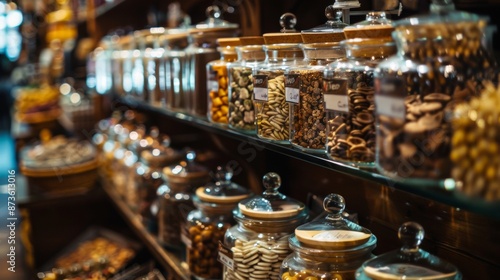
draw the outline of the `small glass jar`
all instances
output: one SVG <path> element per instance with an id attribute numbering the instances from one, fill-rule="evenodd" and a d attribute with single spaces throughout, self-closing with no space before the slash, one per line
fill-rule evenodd
<path id="1" fill-rule="evenodd" d="M 396 52 L 396 48 L 392 39 L 353 39 L 342 41 L 341 45 L 346 49 L 346 59 L 333 62 L 324 71 L 325 105 L 327 124 L 326 131 L 328 140 L 326 147 L 327 155 L 332 159 L 353 164 L 357 166 L 374 166 L 375 162 L 376 132 L 375 122 L 374 81 L 373 72 L 379 63 Z"/>
<path id="2" fill-rule="evenodd" d="M 242 132 L 250 134 L 255 134 L 256 130 L 255 117 L 255 111 L 253 101 L 254 90 L 253 73 L 258 64 L 262 63 L 266 57 L 262 45 L 264 44 L 263 37 L 257 37 L 256 41 L 251 41 L 247 44 L 243 43 L 247 38 L 241 36 L 240 40 L 243 46 L 235 47 L 238 56 L 237 61 L 228 65 L 229 79 L 229 112 L 228 120 L 229 128 Z"/>
<path id="3" fill-rule="evenodd" d="M 342 213 L 345 207 L 345 203 L 342 196 L 335 194 L 330 194 L 324 200 L 323 205 L 326 215 L 323 215 L 313 221 L 300 226 L 295 229 L 295 233 L 289 238 L 289 242 L 290 248 L 294 251 L 288 257 L 284 259 L 281 266 L 280 279 L 323 279 L 346 280 L 355 280 L 355 270 L 364 262 L 372 257 L 372 251 L 376 246 L 377 238 L 367 229 L 342 217 Z"/>
<path id="4" fill-rule="evenodd" d="M 399 229 L 398 236 L 403 245 L 401 249 L 382 254 L 363 263 L 356 272 L 356 280 L 375 280 L 398 279 L 416 279 L 457 280 L 462 279 L 462 274 L 454 265 L 440 258 L 425 251 L 419 247 L 424 238 L 424 229 L 418 223 L 412 222 L 405 222 Z"/>
<path id="5" fill-rule="evenodd" d="M 168 142 L 164 142 L 162 146 L 155 145 L 154 148 L 143 150 L 140 155 L 140 162 L 137 163 L 135 168 L 136 172 L 134 183 L 135 187 L 130 192 L 130 197 L 129 201 L 130 205 L 143 220 L 144 224 L 148 225 L 151 224 L 153 219 L 151 211 L 151 206 L 157 197 L 157 189 L 164 183 L 162 173 L 163 168 L 178 162 L 182 159 L 182 153 L 169 147 L 169 140 Z"/>
<path id="6" fill-rule="evenodd" d="M 346 27 L 343 29 L 346 39 L 369 38 L 390 38 L 394 28 L 392 25 L 392 21 L 387 18 L 386 12 L 382 11 L 373 11 L 367 13 L 365 20 Z"/>
<path id="7" fill-rule="evenodd" d="M 196 210 L 191 211 L 187 218 L 187 261 L 191 272 L 194 277 L 200 280 L 217 279 L 222 279 L 222 263 L 217 261 L 219 243 L 223 243 L 226 230 L 235 224 L 234 220 L 232 216 L 232 211 L 239 201 L 247 198 L 250 194 L 249 190 L 230 181 L 234 172 L 229 168 L 224 169 L 219 166 L 216 175 L 217 182 L 197 189 L 193 199 Z"/>
<path id="8" fill-rule="evenodd" d="M 302 63 L 304 55 L 300 47 L 302 40 L 300 33 L 268 33 L 263 35 L 266 43 L 263 47 L 266 55 L 265 61 L 257 67 L 254 76 L 254 105 L 256 113 L 257 137 L 277 143 L 284 144 L 289 144 L 290 116 L 290 105 L 286 102 L 285 89 L 285 70 L 292 66 L 296 66 Z M 268 42 L 282 42 L 280 43 L 268 44 Z"/>
<path id="9" fill-rule="evenodd" d="M 224 280 L 249 279 L 263 279 L 278 280 L 282 260 L 291 252 L 288 243 L 288 238 L 293 232 L 296 227 L 306 222 L 309 216 L 309 212 L 303 203 L 287 197 L 277 191 L 281 184 L 281 180 L 278 174 L 271 172 L 263 176 L 263 184 L 266 189 L 261 196 L 246 199 L 238 203 L 237 208 L 232 212 L 237 224 L 227 230 L 224 239 L 224 245 L 219 250 L 219 259 L 224 265 Z"/>
<path id="10" fill-rule="evenodd" d="M 185 225 L 187 216 L 194 208 L 192 197 L 195 189 L 204 185 L 210 181 L 209 171 L 205 167 L 195 163 L 195 152 L 188 152 L 185 161 L 182 161 L 178 164 L 163 168 L 163 175 L 165 183 L 159 187 L 157 191 L 158 199 L 158 238 L 161 243 L 171 248 L 178 249 L 182 248 L 181 232 L 186 229 Z"/>
<path id="11" fill-rule="evenodd" d="M 379 64 L 375 73 L 375 94 L 377 130 L 377 166 L 380 172 L 392 178 L 429 183 L 449 178 L 451 174 L 451 118 L 454 107 L 459 104 L 479 95 L 485 81 L 496 79 L 495 69 L 496 63 L 482 44 L 486 19 L 473 14 L 455 11 L 449 11 L 404 19 L 395 22 L 394 38 L 398 47 L 398 54 Z"/>
<path id="12" fill-rule="evenodd" d="M 237 58 L 235 47 L 241 44 L 239 38 L 219 38 L 217 41 L 218 47 L 217 49 L 220 54 L 220 59 L 207 63 L 206 67 L 207 75 L 208 106 L 207 111 L 207 117 L 210 122 L 221 124 L 228 124 L 228 78 L 227 67 L 229 63 L 234 62 Z"/>
<path id="13" fill-rule="evenodd" d="M 345 57 L 345 52 L 341 46 L 335 42 L 330 43 L 313 43 L 301 45 L 304 53 L 304 61 L 307 65 L 296 67 L 291 67 L 286 70 L 285 79 L 285 85 L 286 101 L 289 102 L 291 110 L 290 131 L 290 142 L 292 146 L 306 152 L 325 154 L 326 136 L 326 118 L 324 109 L 323 86 L 323 73 L 326 65 L 337 59 Z"/>

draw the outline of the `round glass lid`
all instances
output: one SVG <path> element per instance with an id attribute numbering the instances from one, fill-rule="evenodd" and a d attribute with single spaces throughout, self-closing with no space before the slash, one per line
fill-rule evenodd
<path id="1" fill-rule="evenodd" d="M 209 184 L 204 187 L 201 187 L 196 190 L 196 196 L 201 200 L 205 202 L 216 203 L 235 203 L 240 201 L 246 198 L 250 195 L 250 191 L 246 188 L 231 181 L 233 174 L 233 170 L 228 167 L 224 168 L 218 165 L 215 177 L 217 182 Z"/>

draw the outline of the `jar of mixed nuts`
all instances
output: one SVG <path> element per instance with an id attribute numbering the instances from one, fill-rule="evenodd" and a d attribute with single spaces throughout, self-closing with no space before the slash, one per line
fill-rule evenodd
<path id="1" fill-rule="evenodd" d="M 305 222 L 309 216 L 309 212 L 303 203 L 287 197 L 277 191 L 281 184 L 281 180 L 278 174 L 271 172 L 263 176 L 263 184 L 266 189 L 261 196 L 246 199 L 238 203 L 237 208 L 232 212 L 237 224 L 227 230 L 224 239 L 224 244 L 219 249 L 219 259 L 224 265 L 224 280 L 248 279 L 260 279 L 279 280 L 281 262 L 291 252 L 288 243 L 288 238 L 295 228 Z"/>
<path id="2" fill-rule="evenodd" d="M 372 251 L 376 246 L 377 238 L 367 229 L 353 222 L 343 218 L 342 213 L 345 207 L 345 203 L 342 196 L 335 194 L 330 194 L 324 200 L 323 205 L 326 215 L 323 215 L 313 221 L 297 227 L 294 234 L 290 236 L 289 241 L 290 248 L 294 251 L 288 257 L 283 260 L 280 273 L 282 280 L 297 280 L 301 279 L 306 280 L 316 279 L 343 280 L 355 280 L 355 270 L 364 262 L 372 257 Z"/>
<path id="3" fill-rule="evenodd" d="M 232 216 L 232 211 L 238 202 L 248 197 L 250 194 L 249 190 L 237 184 L 231 182 L 233 171 L 227 167 L 225 171 L 219 165 L 216 175 L 217 182 L 197 189 L 193 199 L 196 210 L 191 211 L 187 218 L 188 235 L 187 254 L 187 261 L 192 275 L 197 279 L 222 279 L 222 263 L 217 261 L 219 243 L 223 242 L 225 233 L 228 228 L 234 225 L 234 220 Z"/>
<path id="4" fill-rule="evenodd" d="M 289 138 L 290 114 L 289 109 L 290 105 L 286 102 L 285 89 L 285 71 L 287 68 L 301 64 L 303 60 L 303 53 L 300 47 L 302 40 L 300 33 L 267 33 L 263 35 L 266 43 L 263 47 L 266 55 L 265 61 L 257 67 L 254 76 L 254 105 L 256 113 L 257 136 L 262 139 L 268 140 L 273 142 L 285 144 L 289 144 Z M 281 42 L 279 43 L 268 44 L 268 42 Z"/>
<path id="5" fill-rule="evenodd" d="M 157 191 L 158 199 L 158 238 L 161 243 L 169 247 L 177 249 L 182 248 L 182 244 L 181 235 L 186 228 L 186 222 L 187 216 L 194 208 L 192 197 L 195 189 L 204 185 L 210 181 L 209 173 L 207 168 L 195 162 L 195 153 L 191 151 L 186 154 L 186 159 L 177 164 L 163 168 L 163 175 L 165 183 L 159 187 Z"/>
<path id="6" fill-rule="evenodd" d="M 376 141 L 374 90 L 374 83 L 373 72 L 379 63 L 396 52 L 396 47 L 391 38 L 385 39 L 351 39 L 340 42 L 346 52 L 346 59 L 333 62 L 324 71 L 325 105 L 327 124 L 326 130 L 327 136 L 326 152 L 331 159 L 350 163 L 360 166 L 374 166 Z"/>
<path id="7" fill-rule="evenodd" d="M 265 58 L 265 54 L 262 47 L 264 43 L 263 37 L 239 37 L 242 45 L 235 48 L 238 56 L 237 61 L 228 65 L 229 81 L 229 111 L 228 122 L 230 128 L 242 132 L 252 134 L 256 133 L 255 117 L 255 113 L 253 101 L 254 90 L 253 77 L 254 70 L 258 64 L 263 62 Z"/>
<path id="8" fill-rule="evenodd" d="M 337 59 L 344 57 L 345 53 L 342 47 L 336 42 L 330 43 L 313 43 L 301 45 L 305 57 L 304 61 L 307 65 L 295 67 L 291 67 L 286 70 L 285 79 L 285 88 L 286 100 L 290 105 L 290 143 L 294 147 L 307 152 L 318 153 L 325 153 L 326 138 L 326 118 L 324 109 L 323 86 L 323 73 L 326 65 Z"/>
<path id="9" fill-rule="evenodd" d="M 450 153 L 451 149 L 451 117 L 453 109 L 456 105 L 479 95 L 485 81 L 495 79 L 495 62 L 482 44 L 487 19 L 465 12 L 451 11 L 410 18 L 394 22 L 395 28 L 394 37 L 398 47 L 398 54 L 380 64 L 375 72 L 375 98 L 377 122 L 377 166 L 382 173 L 400 180 L 409 179 L 415 181 L 433 181 L 449 178 L 451 169 Z"/>
<path id="10" fill-rule="evenodd" d="M 235 61 L 237 57 L 235 47 L 241 44 L 239 38 L 219 38 L 217 41 L 218 47 L 217 49 L 220 54 L 220 59 L 210 62 L 206 65 L 207 79 L 208 102 L 207 115 L 209 121 L 215 123 L 224 124 L 228 124 L 228 86 L 229 88 L 228 79 L 228 73 L 227 68 L 228 64 Z"/>
<path id="11" fill-rule="evenodd" d="M 420 246 L 424 238 L 425 232 L 421 225 L 415 222 L 406 222 L 399 227 L 398 236 L 403 245 L 400 249 L 382 254 L 364 262 L 356 272 L 356 280 L 375 280 L 398 279 L 444 279 L 457 280 L 462 279 L 462 275 L 456 266 L 444 260 L 421 249 Z"/>

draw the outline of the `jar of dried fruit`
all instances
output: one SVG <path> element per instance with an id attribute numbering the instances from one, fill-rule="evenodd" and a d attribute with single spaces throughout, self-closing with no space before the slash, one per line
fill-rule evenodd
<path id="1" fill-rule="evenodd" d="M 303 63 L 303 53 L 300 47 L 302 40 L 300 33 L 268 33 L 263 35 L 266 43 L 263 47 L 266 55 L 266 59 L 262 64 L 258 66 L 254 75 L 254 103 L 256 114 L 257 135 L 259 138 L 282 144 L 289 144 L 289 139 L 290 113 L 289 109 L 290 105 L 286 102 L 285 93 L 285 70 L 290 67 L 299 65 Z"/>
<path id="2" fill-rule="evenodd" d="M 206 66 L 207 80 L 208 104 L 207 113 L 207 117 L 210 122 L 222 124 L 228 124 L 228 75 L 227 68 L 228 64 L 235 61 L 237 57 L 235 47 L 241 44 L 239 38 L 219 38 L 217 41 L 218 47 L 217 49 L 220 54 L 220 59 L 209 62 Z"/>
<path id="3" fill-rule="evenodd" d="M 482 43 L 487 19 L 474 14 L 456 11 L 446 11 L 422 16 L 412 17 L 394 22 L 395 26 L 394 38 L 398 47 L 397 55 L 381 63 L 375 72 L 375 99 L 377 122 L 377 166 L 382 173 L 394 178 L 425 182 L 444 179 L 450 177 L 451 165 L 450 157 L 451 147 L 451 117 L 453 109 L 456 105 L 479 95 L 485 80 L 495 79 L 495 62 Z"/>
<path id="4" fill-rule="evenodd" d="M 325 153 L 326 138 L 326 118 L 324 109 L 323 86 L 323 72 L 328 64 L 337 59 L 345 57 L 345 50 L 336 42 L 328 43 L 311 43 L 302 45 L 302 49 L 304 53 L 305 66 L 291 67 L 286 70 L 285 79 L 285 88 L 286 100 L 290 105 L 290 143 L 294 147 L 307 152 L 318 153 Z"/>
<path id="5" fill-rule="evenodd" d="M 217 261 L 219 243 L 223 242 L 225 231 L 234 224 L 234 220 L 232 216 L 232 211 L 238 202 L 248 197 L 250 194 L 249 190 L 235 183 L 231 182 L 233 171 L 229 168 L 224 169 L 219 166 L 216 173 L 216 182 L 197 189 L 193 197 L 193 201 L 196 208 L 188 214 L 187 221 L 187 261 L 192 275 L 197 279 L 222 279 L 222 263 Z"/>
<path id="6" fill-rule="evenodd" d="M 289 245 L 293 252 L 283 260 L 280 273 L 282 280 L 301 279 L 307 280 L 316 279 L 355 280 L 355 270 L 366 261 L 372 257 L 372 250 L 376 247 L 377 239 L 369 230 L 347 219 L 342 216 L 345 206 L 345 202 L 342 196 L 335 194 L 330 194 L 323 200 L 323 206 L 325 210 L 325 214 L 310 222 L 300 226 L 295 229 L 295 233 L 289 238 Z"/>
<path id="7" fill-rule="evenodd" d="M 263 62 L 265 58 L 265 54 L 262 47 L 264 43 L 263 37 L 259 36 L 253 36 L 251 37 L 239 37 L 242 45 L 235 48 L 237 53 L 237 61 L 228 65 L 229 83 L 229 111 L 228 122 L 230 128 L 244 133 L 255 134 L 256 130 L 255 117 L 255 113 L 253 101 L 254 89 L 253 72 L 257 65 Z"/>
<path id="8" fill-rule="evenodd" d="M 376 133 L 375 122 L 374 83 L 373 72 L 379 63 L 396 52 L 396 47 L 391 38 L 381 39 L 351 39 L 340 42 L 346 52 L 346 59 L 336 61 L 327 66 L 324 73 L 325 105 L 327 124 L 326 130 L 327 136 L 326 152 L 328 156 L 332 159 L 361 166 L 373 166 L 375 162 L 375 137 Z"/>
<path id="9" fill-rule="evenodd" d="M 306 222 L 309 216 L 309 212 L 303 203 L 287 197 L 277 191 L 281 184 L 279 175 L 271 171 L 262 177 L 265 190 L 261 196 L 252 197 L 239 202 L 233 214 L 237 224 L 226 231 L 223 245 L 219 249 L 219 259 L 224 265 L 224 280 L 253 279 L 261 279 L 278 280 L 281 263 L 286 256 L 291 253 L 288 243 L 288 239 L 296 227 Z"/>

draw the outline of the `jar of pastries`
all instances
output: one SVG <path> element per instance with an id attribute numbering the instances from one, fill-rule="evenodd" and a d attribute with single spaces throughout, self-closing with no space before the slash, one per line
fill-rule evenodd
<path id="1" fill-rule="evenodd" d="M 281 179 L 278 174 L 271 172 L 263 176 L 263 182 L 265 190 L 261 196 L 257 196 L 241 201 L 233 212 L 237 224 L 226 231 L 223 245 L 219 249 L 219 259 L 224 265 L 223 280 L 250 279 L 266 279 L 275 280 L 279 279 L 281 262 L 291 252 L 288 243 L 288 238 L 293 232 L 296 227 L 306 222 L 310 213 L 303 203 L 288 197 L 277 191 L 281 184 Z"/>
<path id="2" fill-rule="evenodd" d="M 325 214 L 310 222 L 296 228 L 294 234 L 290 236 L 289 241 L 290 248 L 294 251 L 288 257 L 284 259 L 281 267 L 280 280 L 310 280 L 314 279 L 345 280 L 355 280 L 355 270 L 365 261 L 372 257 L 372 250 L 376 247 L 377 238 L 367 229 L 343 217 L 342 213 L 345 207 L 345 202 L 342 196 L 335 194 L 330 194 L 324 199 L 323 206 L 325 210 Z"/>
<path id="3" fill-rule="evenodd" d="M 249 190 L 235 183 L 231 182 L 233 171 L 229 168 L 224 169 L 219 166 L 217 170 L 215 183 L 211 183 L 197 189 L 193 197 L 193 201 L 196 208 L 188 214 L 187 221 L 187 261 L 192 275 L 197 279 L 222 279 L 222 263 L 217 261 L 219 243 L 224 242 L 224 235 L 227 229 L 235 224 L 232 214 L 232 210 L 234 209 L 238 202 L 248 197 L 250 194 Z"/>

